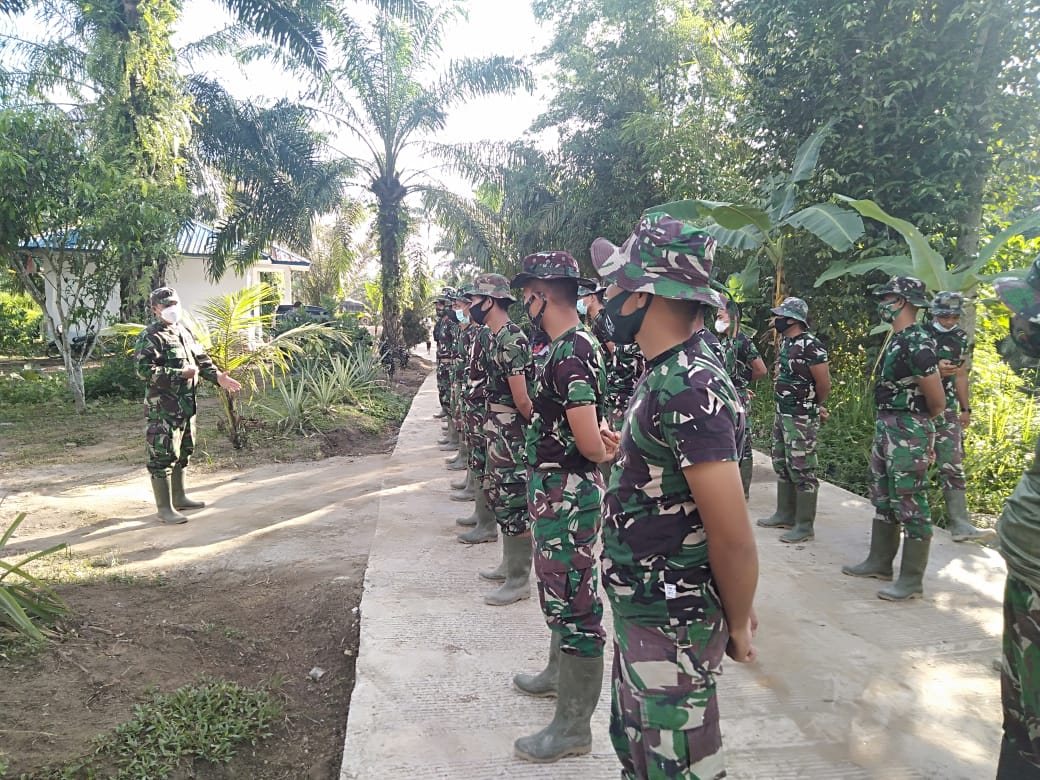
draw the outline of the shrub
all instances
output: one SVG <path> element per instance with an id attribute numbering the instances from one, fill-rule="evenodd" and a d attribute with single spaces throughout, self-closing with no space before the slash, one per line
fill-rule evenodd
<path id="1" fill-rule="evenodd" d="M 27 295 L 18 293 L 0 292 L 0 354 L 24 356 L 39 354 L 45 345 L 40 330 L 43 313 L 32 299 Z"/>
<path id="2" fill-rule="evenodd" d="M 100 366 L 84 371 L 84 390 L 87 401 L 105 397 L 136 399 L 144 398 L 144 383 L 136 377 L 133 356 L 134 343 L 127 336 L 112 343 L 113 348 L 100 357 Z"/>
<path id="3" fill-rule="evenodd" d="M 45 583 L 28 573 L 26 566 L 36 560 L 65 549 L 66 545 L 62 543 L 30 555 L 15 564 L 0 559 L 0 630 L 38 641 L 45 639 L 39 625 L 50 626 L 69 611 L 63 601 Z M 19 513 L 0 538 L 0 553 L 25 517 L 25 513 Z"/>
<path id="4" fill-rule="evenodd" d="M 402 314 L 401 320 L 403 344 L 408 350 L 421 343 L 425 343 L 430 337 L 429 331 L 421 312 L 414 308 L 407 308 Z"/>
<path id="5" fill-rule="evenodd" d="M 15 373 L 0 377 L 0 407 L 7 405 L 23 405 L 67 401 L 70 397 L 63 373 L 55 374 L 43 374 L 37 371 L 28 371 L 21 373 Z"/>

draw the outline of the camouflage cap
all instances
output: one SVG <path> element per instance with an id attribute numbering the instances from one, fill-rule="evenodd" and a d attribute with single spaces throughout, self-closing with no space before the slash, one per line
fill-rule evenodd
<path id="1" fill-rule="evenodd" d="M 594 281 L 581 277 L 577 261 L 568 253 L 564 251 L 546 251 L 528 255 L 523 259 L 522 270 L 511 281 L 511 287 L 515 288 L 523 286 L 533 279 L 574 279 L 579 286 L 590 287 L 597 286 Z"/>
<path id="2" fill-rule="evenodd" d="M 927 293 L 927 288 L 921 280 L 908 276 L 894 276 L 886 283 L 877 287 L 873 292 L 874 296 L 896 295 L 905 298 L 907 302 L 915 306 L 926 307 L 930 304 Z"/>
<path id="3" fill-rule="evenodd" d="M 662 212 L 651 212 L 644 215 L 633 234 L 619 247 L 604 238 L 597 238 L 590 248 L 593 264 L 600 276 L 629 292 L 646 292 L 672 299 L 700 301 L 716 307 L 726 306 L 724 296 L 711 287 L 710 280 L 716 241 L 706 232 L 690 224 L 673 218 Z"/>
<path id="4" fill-rule="evenodd" d="M 180 302 L 180 297 L 174 288 L 166 286 L 155 289 L 149 294 L 149 306 L 164 305 Z"/>
<path id="5" fill-rule="evenodd" d="M 443 287 L 439 295 L 435 297 L 435 302 L 450 303 L 453 299 L 456 291 L 450 287 Z"/>
<path id="6" fill-rule="evenodd" d="M 1040 325 L 1040 256 L 1038 256 L 1030 266 L 1024 276 L 1019 275 L 1003 277 L 994 279 L 992 283 L 998 298 L 1016 314 L 1027 319 L 1030 323 Z"/>
<path id="7" fill-rule="evenodd" d="M 941 291 L 935 295 L 931 303 L 930 311 L 933 316 L 959 316 L 963 313 L 964 299 L 960 293 L 955 291 Z"/>
<path id="8" fill-rule="evenodd" d="M 474 286 L 473 294 L 515 302 L 516 298 L 512 294 L 509 281 L 506 277 L 500 274 L 492 273 L 478 275 L 474 281 L 473 288 Z"/>
<path id="9" fill-rule="evenodd" d="M 579 298 L 594 294 L 599 294 L 605 291 L 606 287 L 598 284 L 594 284 L 591 286 L 579 286 L 578 291 L 578 296 Z"/>
<path id="10" fill-rule="evenodd" d="M 795 297 L 788 297 L 783 300 L 779 306 L 771 309 L 771 312 L 776 315 L 792 318 L 799 321 L 808 327 L 808 312 L 809 308 L 806 302 L 802 299 Z"/>
<path id="11" fill-rule="evenodd" d="M 474 285 L 471 283 L 466 283 L 462 285 L 455 291 L 454 300 L 463 300 L 468 301 L 470 298 L 474 290 Z"/>

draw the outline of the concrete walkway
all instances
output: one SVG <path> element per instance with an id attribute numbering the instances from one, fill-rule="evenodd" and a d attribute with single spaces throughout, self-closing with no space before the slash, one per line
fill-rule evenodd
<path id="1" fill-rule="evenodd" d="M 827 484 L 820 494 L 816 542 L 793 546 L 779 543 L 776 532 L 756 527 L 762 570 L 758 593 L 758 662 L 744 666 L 727 661 L 720 685 L 722 724 L 729 776 L 738 780 L 919 780 L 985 780 L 994 776 L 1000 733 L 999 676 L 990 665 L 999 654 L 1004 565 L 995 551 L 969 544 L 954 544 L 938 530 L 926 579 L 926 599 L 904 604 L 887 604 L 873 595 L 881 583 L 842 576 L 840 565 L 863 559 L 868 541 L 871 507 L 859 497 Z M 531 765 L 512 758 L 512 740 L 542 728 L 552 717 L 554 701 L 528 698 L 511 689 L 511 676 L 519 670 L 538 671 L 544 664 L 549 637 L 535 597 L 503 609 L 483 605 L 482 596 L 491 589 L 475 572 L 498 562 L 499 545 L 466 546 L 457 542 L 455 519 L 473 506 L 447 500 L 456 473 L 444 470 L 444 455 L 434 442 L 439 438 L 435 379 L 431 376 L 415 399 L 387 473 L 365 581 L 361 642 L 340 780 L 537 778 L 594 780 L 619 777 L 619 767 L 608 739 L 609 691 L 606 679 L 594 726 L 593 754 L 552 765 Z M 751 498 L 751 518 L 771 513 L 776 494 L 768 462 L 759 456 Z"/>

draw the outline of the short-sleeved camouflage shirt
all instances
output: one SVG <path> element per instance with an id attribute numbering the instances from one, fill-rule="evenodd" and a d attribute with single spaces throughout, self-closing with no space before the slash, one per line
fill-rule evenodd
<path id="1" fill-rule="evenodd" d="M 779 370 L 774 386 L 774 392 L 778 411 L 782 414 L 809 416 L 819 415 L 819 402 L 810 367 L 828 362 L 828 353 L 822 342 L 810 333 L 804 332 L 792 338 L 782 338 L 778 363 Z"/>
<path id="2" fill-rule="evenodd" d="M 529 467 L 542 470 L 560 470 L 576 473 L 587 473 L 597 467 L 580 453 L 566 417 L 567 409 L 588 405 L 595 405 L 598 419 L 603 420 L 606 381 L 601 352 L 595 339 L 585 327 L 580 325 L 567 331 L 551 343 L 544 365 L 536 377 L 532 419 L 526 431 L 526 462 Z"/>
<path id="3" fill-rule="evenodd" d="M 967 358 L 968 348 L 968 337 L 966 332 L 958 326 L 947 332 L 941 331 L 934 327 L 934 321 L 924 326 L 931 337 L 935 340 L 937 360 L 961 361 Z M 946 397 L 947 409 L 958 409 L 958 402 L 956 394 L 956 375 L 941 377 Z"/>
<path id="4" fill-rule="evenodd" d="M 509 376 L 524 376 L 530 382 L 533 367 L 530 346 L 527 338 L 522 329 L 510 320 L 497 333 L 492 335 L 488 361 L 489 373 L 487 392 L 488 404 L 499 404 L 511 407 L 515 406 L 508 380 Z"/>
<path id="5" fill-rule="evenodd" d="M 882 356 L 874 393 L 875 404 L 878 410 L 908 411 L 927 415 L 927 402 L 914 379 L 934 374 L 938 371 L 935 341 L 922 324 L 915 323 L 898 333 L 893 334 Z"/>
<path id="6" fill-rule="evenodd" d="M 454 345 L 455 336 L 458 329 L 458 323 L 454 319 L 447 316 L 441 316 L 436 323 L 433 332 L 433 337 L 437 345 L 437 357 L 439 360 L 451 358 Z"/>
<path id="7" fill-rule="evenodd" d="M 697 620 L 713 595 L 706 537 L 699 513 L 682 469 L 702 462 L 738 461 L 745 423 L 745 410 L 722 364 L 704 342 L 707 332 L 701 330 L 688 340 L 647 362 L 647 371 L 636 388 L 622 432 L 618 459 L 612 470 L 603 511 L 603 581 L 616 614 L 647 625 L 677 625 Z"/>
<path id="8" fill-rule="evenodd" d="M 724 336 L 719 339 L 725 351 L 725 367 L 737 391 L 744 397 L 751 383 L 752 369 L 751 364 L 762 357 L 751 339 L 739 331 L 735 337 Z"/>
<path id="9" fill-rule="evenodd" d="M 483 325 L 473 325 L 468 329 L 474 331 L 467 363 L 466 374 L 466 385 L 465 398 L 471 410 L 482 413 L 486 411 L 489 370 L 488 362 L 491 358 L 491 343 L 494 337 L 490 329 Z"/>

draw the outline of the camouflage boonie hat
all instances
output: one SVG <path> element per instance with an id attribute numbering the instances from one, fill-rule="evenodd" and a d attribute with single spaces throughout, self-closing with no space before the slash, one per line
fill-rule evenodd
<path id="1" fill-rule="evenodd" d="M 998 298 L 1016 314 L 1023 317 L 1032 324 L 1040 325 L 1040 257 L 1036 257 L 1024 276 L 1011 276 L 994 279 L 992 283 Z"/>
<path id="2" fill-rule="evenodd" d="M 453 299 L 456 291 L 450 287 L 443 287 L 439 295 L 435 297 L 435 302 L 450 303 Z"/>
<path id="3" fill-rule="evenodd" d="M 933 316 L 960 316 L 963 312 L 964 298 L 960 293 L 953 291 L 940 291 L 933 299 L 930 307 L 930 311 Z"/>
<path id="4" fill-rule="evenodd" d="M 629 292 L 645 292 L 671 299 L 699 301 L 717 307 L 725 307 L 725 299 L 710 283 L 716 240 L 706 232 L 690 224 L 673 218 L 662 212 L 650 212 L 643 216 L 632 235 L 619 248 L 604 238 L 596 238 L 590 249 L 593 264 L 600 276 Z"/>
<path id="5" fill-rule="evenodd" d="M 517 301 L 512 294 L 509 281 L 505 276 L 493 273 L 479 275 L 474 281 L 473 288 L 473 294 L 485 296 L 500 299 L 504 299 L 513 302 Z"/>
<path id="6" fill-rule="evenodd" d="M 471 283 L 466 283 L 461 286 L 455 291 L 454 300 L 464 300 L 468 301 L 474 290 L 474 285 Z"/>
<path id="7" fill-rule="evenodd" d="M 589 288 L 597 286 L 594 281 L 581 277 L 577 261 L 568 253 L 564 251 L 546 251 L 528 255 L 523 259 L 522 271 L 511 279 L 511 287 L 515 288 L 523 286 L 533 279 L 574 279 L 581 286 Z"/>
<path id="8" fill-rule="evenodd" d="M 174 288 L 166 286 L 155 289 L 149 294 L 149 306 L 153 306 L 161 304 L 165 305 L 169 303 L 176 303 L 180 302 L 180 297 Z"/>
<path id="9" fill-rule="evenodd" d="M 783 300 L 779 306 L 771 309 L 771 312 L 776 315 L 796 319 L 808 327 L 808 305 L 804 300 L 796 297 L 788 297 Z"/>
<path id="10" fill-rule="evenodd" d="M 878 286 L 873 293 L 877 297 L 892 294 L 905 298 L 912 305 L 920 307 L 927 307 L 931 303 L 928 299 L 926 286 L 921 280 L 908 276 L 893 276 L 886 284 Z"/>

